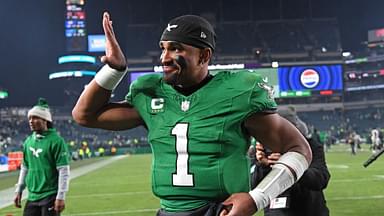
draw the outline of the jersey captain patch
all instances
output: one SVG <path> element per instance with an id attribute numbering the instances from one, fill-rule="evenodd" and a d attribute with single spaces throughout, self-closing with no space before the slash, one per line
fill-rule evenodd
<path id="1" fill-rule="evenodd" d="M 151 113 L 156 113 L 163 112 L 164 110 L 164 98 L 152 98 L 151 103 Z"/>

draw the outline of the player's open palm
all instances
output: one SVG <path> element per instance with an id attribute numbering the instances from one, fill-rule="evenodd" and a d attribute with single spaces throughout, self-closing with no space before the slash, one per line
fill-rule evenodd
<path id="1" fill-rule="evenodd" d="M 105 55 L 101 57 L 101 61 L 106 64 L 107 64 L 112 68 L 121 71 L 125 70 L 127 66 L 126 60 L 124 55 L 116 39 L 112 25 L 112 20 L 111 22 L 110 16 L 108 12 L 104 12 L 103 17 L 103 22 L 102 22 L 105 35 L 106 39 L 106 46 Z"/>

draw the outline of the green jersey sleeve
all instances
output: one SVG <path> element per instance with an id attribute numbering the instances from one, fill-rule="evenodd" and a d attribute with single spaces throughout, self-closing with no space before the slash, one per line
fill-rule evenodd
<path id="1" fill-rule="evenodd" d="M 266 112 L 275 111 L 277 107 L 277 105 L 274 99 L 274 91 L 273 86 L 269 85 L 266 79 L 263 77 L 257 74 L 253 73 L 249 73 L 250 78 L 254 83 L 254 85 L 252 93 L 249 101 L 251 106 L 255 112 Z"/>
<path id="2" fill-rule="evenodd" d="M 57 139 L 57 141 L 53 146 L 54 159 L 56 163 L 56 167 L 69 165 L 69 152 L 68 145 L 67 145 L 62 137 L 58 136 Z"/>
<path id="3" fill-rule="evenodd" d="M 27 148 L 26 150 L 27 146 L 27 143 L 30 138 L 30 137 L 29 135 L 25 141 L 24 140 L 23 147 L 23 163 L 24 167 L 28 169 L 29 166 L 27 154 Z"/>
<path id="4" fill-rule="evenodd" d="M 128 94 L 127 94 L 125 98 L 126 102 L 134 106 L 136 96 L 139 94 L 153 95 L 154 94 L 153 89 L 157 89 L 155 87 L 159 85 L 160 85 L 161 79 L 161 74 L 149 74 L 139 77 L 138 79 L 131 83 Z"/>

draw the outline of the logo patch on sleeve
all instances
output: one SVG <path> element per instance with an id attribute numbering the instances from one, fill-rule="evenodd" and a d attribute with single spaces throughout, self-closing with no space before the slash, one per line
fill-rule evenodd
<path id="1" fill-rule="evenodd" d="M 270 99 L 274 99 L 274 90 L 273 86 L 269 86 L 267 83 L 263 83 L 262 82 L 258 83 L 258 86 L 266 91 L 267 91 L 268 95 L 269 100 Z"/>

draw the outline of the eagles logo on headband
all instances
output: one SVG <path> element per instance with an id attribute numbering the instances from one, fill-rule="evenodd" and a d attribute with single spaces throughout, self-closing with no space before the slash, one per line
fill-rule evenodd
<path id="1" fill-rule="evenodd" d="M 186 15 L 175 18 L 169 22 L 162 35 L 160 41 L 175 41 L 183 43 L 199 48 L 205 48 L 210 47 L 213 51 L 215 48 L 216 35 L 212 26 L 208 21 L 203 18 L 199 16 L 193 15 Z"/>

